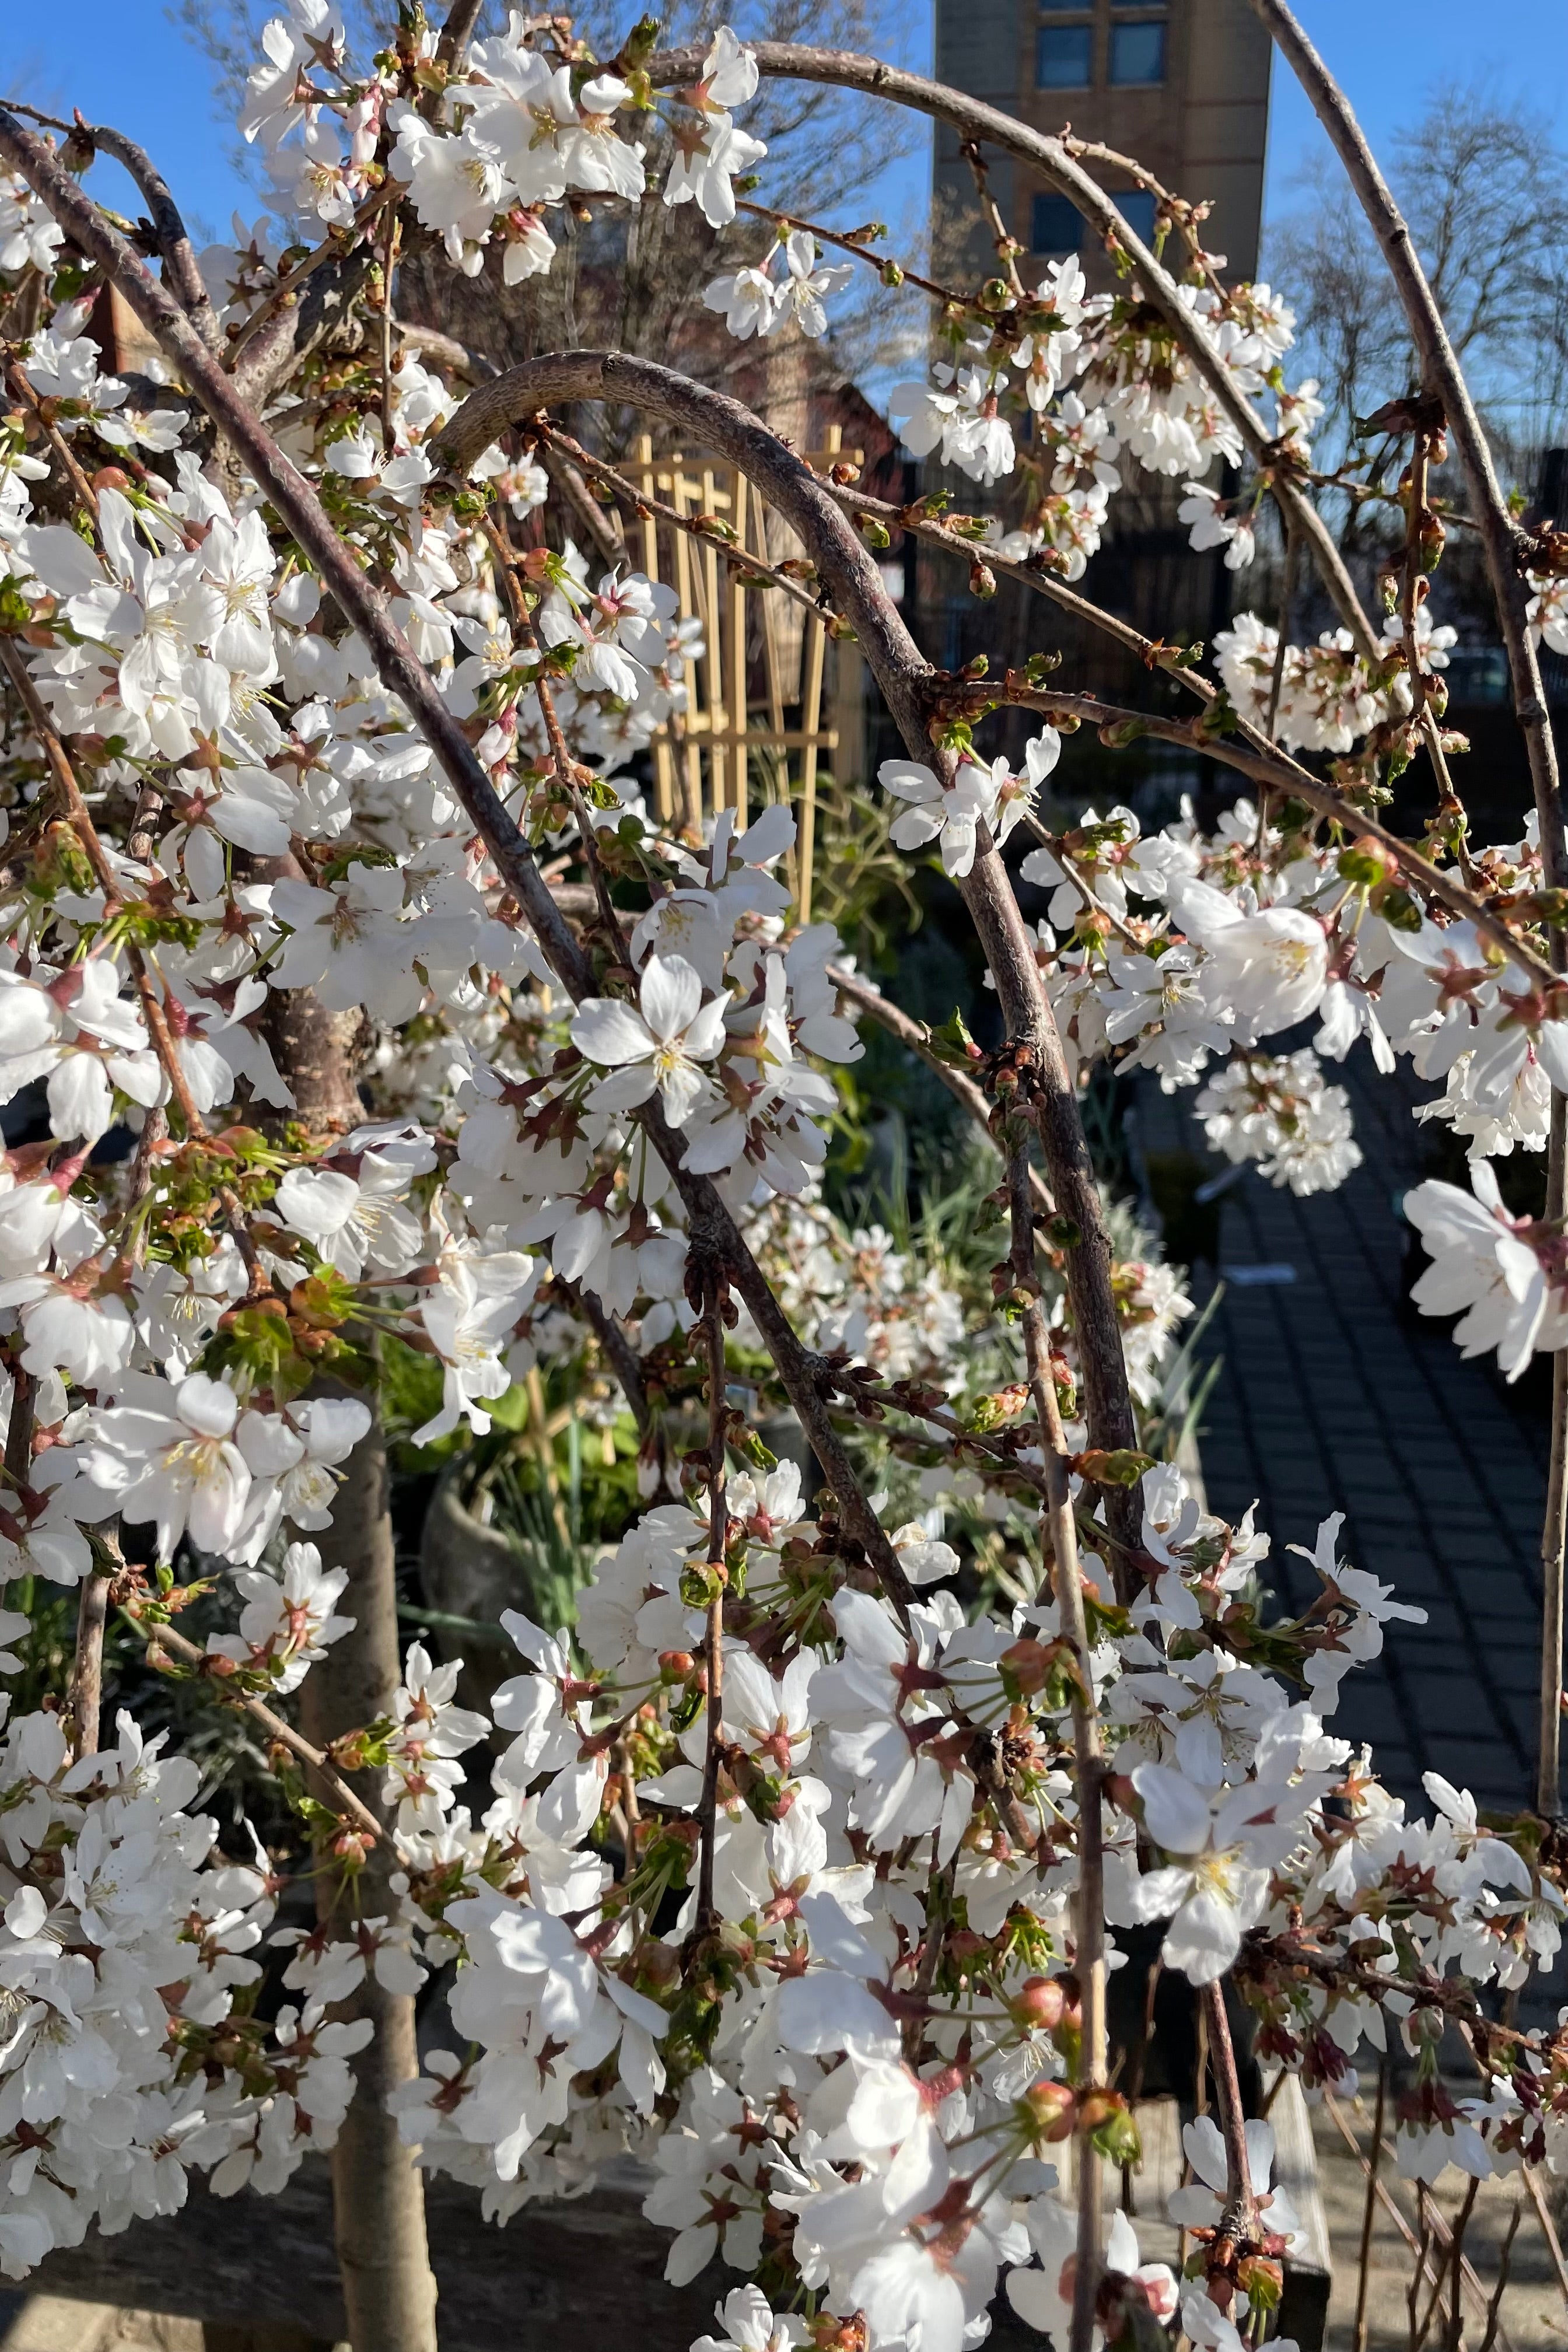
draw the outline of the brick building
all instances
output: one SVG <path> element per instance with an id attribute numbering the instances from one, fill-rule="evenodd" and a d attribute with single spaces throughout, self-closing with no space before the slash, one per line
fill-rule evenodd
<path id="1" fill-rule="evenodd" d="M 1178 194 L 1214 200 L 1207 241 L 1227 257 L 1230 275 L 1249 278 L 1256 268 L 1261 213 L 1270 70 L 1270 40 L 1245 0 L 935 0 L 935 78 L 963 88 L 1039 130 L 1055 133 L 1069 121 L 1074 132 L 1135 158 Z M 1071 204 L 1031 179 L 1025 166 L 996 157 L 992 184 L 1014 234 L 1041 261 L 1078 248 L 1083 226 Z M 984 262 L 970 177 L 952 131 L 939 125 L 935 158 L 936 212 Z M 1147 233 L 1153 200 L 1111 173 L 1108 178 L 1133 228 Z"/>

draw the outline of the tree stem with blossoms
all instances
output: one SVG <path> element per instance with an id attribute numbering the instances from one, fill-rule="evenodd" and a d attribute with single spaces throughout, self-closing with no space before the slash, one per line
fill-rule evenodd
<path id="1" fill-rule="evenodd" d="M 291 0 L 247 86 L 240 128 L 268 159 L 291 242 L 260 226 L 201 257 L 153 161 L 111 132 L 0 113 L 0 780 L 16 819 L 0 898 L 0 1087 L 38 1086 L 42 1132 L 0 1170 L 0 1340 L 11 1382 L 0 1569 L 12 1596 L 76 1590 L 79 1637 L 53 1705 L 7 1719 L 0 1950 L 45 2034 L 92 2034 L 115 2131 L 61 2100 L 0 2163 L 0 2252 L 21 2272 L 127 2201 L 126 2165 L 177 2195 L 283 2187 L 309 2147 L 333 2155 L 337 2239 L 354 2352 L 434 2343 L 420 2179 L 444 2168 L 481 2190 L 489 2213 L 581 2188 L 608 2155 L 647 2162 L 674 2283 L 732 2273 L 707 2351 L 963 2352 L 999 2293 L 1027 2326 L 1087 2352 L 1260 2340 L 1296 2229 L 1244 2112 L 1226 1988 L 1248 2001 L 1278 2062 L 1347 2090 L 1362 2043 L 1404 2036 L 1401 2164 L 1421 2179 L 1563 2161 L 1568 2042 L 1490 2019 L 1550 1961 L 1568 1915 L 1557 1843 L 1427 1775 L 1426 1811 L 1395 1796 L 1332 1727 L 1344 1677 L 1419 1615 L 1343 1556 L 1331 1515 L 1309 1554 L 1316 1597 L 1282 1618 L 1266 1583 L 1270 1531 L 1214 1515 L 1175 1464 L 1158 1459 L 1161 1387 L 1191 1307 L 1176 1272 L 1106 1198 L 1084 1132 L 1097 1071 L 1192 1091 L 1210 1148 L 1251 1181 L 1332 1190 L 1359 1162 L 1352 1103 L 1324 1066 L 1361 1045 L 1385 1075 L 1401 1054 L 1466 1141 L 1472 1185 L 1406 1196 L 1433 1262 L 1415 1302 L 1510 1373 L 1568 1354 L 1568 1258 L 1560 1229 L 1568 1016 L 1552 816 L 1485 848 L 1454 785 L 1462 743 L 1443 723 L 1441 419 L 1402 410 L 1405 531 L 1380 476 L 1313 465 L 1321 402 L 1289 373 L 1288 301 L 1234 281 L 1198 238 L 1207 203 L 943 87 L 841 51 L 713 39 L 661 56 L 646 25 L 605 63 L 566 24 L 476 38 L 468 0 L 361 58 L 332 12 Z M 598 492 L 853 634 L 903 740 L 885 763 L 886 845 L 953 883 L 995 987 L 1000 1038 L 915 1022 L 781 878 L 795 825 L 651 812 L 641 786 L 660 730 L 678 730 L 696 657 L 676 593 L 633 568 Z M 736 340 L 825 333 L 843 278 L 828 247 L 933 304 L 933 357 L 889 407 L 913 454 L 998 493 L 994 515 L 877 500 L 675 363 L 569 348 L 502 373 L 485 352 L 408 318 L 419 269 L 547 273 L 556 226 L 656 204 L 724 240 L 703 310 Z M 528 1476 L 596 1435 L 616 1493 L 592 1533 L 551 1509 L 579 1587 L 493 1629 L 517 1651 L 486 1713 L 456 1703 L 460 1661 L 401 1654 L 386 1445 L 470 1481 L 477 1513 L 525 1403 Z M 763 79 L 914 108 L 963 142 L 999 269 L 980 286 L 917 280 L 871 239 L 748 199 Z M 1160 1964 L 1196 1989 L 1217 2089 L 1172 2214 L 1203 2248 L 1184 2289 L 1103 2209 L 1102 2164 L 1136 2161 L 1136 2123 L 1107 2046 L 1117 1937 L 1155 1927 Z M 957 1232 L 848 1224 L 832 1157 L 868 1019 L 927 1068 L 986 1170 Z M 1125 480 L 1177 484 L 1183 525 L 1239 580 L 1272 532 L 1289 592 L 1276 625 L 1239 609 L 1207 656 L 1100 607 L 1090 569 Z M 194 1763 L 99 1704 L 106 1609 L 267 1737 L 268 1843 L 248 1852 L 201 1809 Z M 1086 652 L 949 675 L 927 658 L 884 588 L 895 531 L 1084 623 Z M 599 411 L 636 412 L 739 470 L 805 551 L 786 572 L 640 491 L 595 444 Z M 1145 834 L 1131 809 L 1067 807 L 1064 739 L 1207 755 L 1258 792 Z M 1118 290 L 1094 293 L 1076 260 L 1034 285 L 991 191 L 989 156 L 1020 159 L 1099 232 Z M 1472 463 L 1474 512 L 1523 669 L 1564 622 L 1568 551 L 1501 531 Z M 1316 496 L 1331 484 L 1381 541 L 1399 610 L 1375 627 Z M 142 186 L 160 279 L 79 184 L 89 136 Z M 158 341 L 163 387 L 104 375 L 89 315 L 113 288 Z M 1543 1726 L 1555 1735 L 1563 1400 L 1546 1526 Z M 1293 644 L 1298 554 L 1310 554 L 1343 625 Z M 1505 1205 L 1491 1159 L 1544 1150 L 1546 1213 Z M 1463 454 L 1468 414 L 1426 318 L 1423 368 Z M 1133 234 L 1096 170 L 1154 193 L 1160 255 Z M 1384 804 L 1424 754 L 1434 807 L 1407 841 Z M 413 2001 L 429 1976 L 448 2020 L 420 2063 Z M 314 1927 L 278 1923 L 290 1873 L 311 1878 Z M 764 1433 L 792 1415 L 816 1468 L 774 1457 Z M 0 1672 L 35 1640 L 24 1612 L 0 1622 Z M 993 722 L 1027 719 L 1022 765 L 991 747 Z M 1454 2021 L 1478 2078 L 1438 2068 Z M 1077 2192 L 1058 2194 L 1051 2152 L 1074 2147 Z M 117 1127 L 139 1139 L 123 1162 L 98 1148 Z"/>

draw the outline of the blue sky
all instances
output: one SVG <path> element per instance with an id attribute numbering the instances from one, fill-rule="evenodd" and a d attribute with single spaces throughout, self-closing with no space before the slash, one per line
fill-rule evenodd
<path id="1" fill-rule="evenodd" d="M 32 7 L 12 0 L 0 54 L 0 88 L 68 115 L 73 105 L 139 139 L 159 159 L 187 213 L 209 230 L 223 230 L 236 204 L 250 214 L 257 206 L 231 165 L 231 142 L 213 112 L 210 68 L 157 0 L 68 0 L 68 5 Z M 1296 0 L 1307 28 L 1343 83 L 1375 147 L 1421 112 L 1431 89 L 1447 80 L 1485 86 L 1502 102 L 1517 101 L 1552 117 L 1568 144 L 1568 48 L 1562 0 L 1500 0 L 1485 11 L 1463 0 Z M 1289 70 L 1277 69 L 1269 156 L 1268 212 L 1289 208 L 1291 183 L 1323 140 Z M 897 61 L 919 69 L 930 64 L 929 6 L 904 2 Z M 880 205 L 896 217 L 922 192 L 925 167 L 913 158 L 900 168 Z M 131 199 L 116 167 L 104 164 L 94 184 L 110 202 Z"/>

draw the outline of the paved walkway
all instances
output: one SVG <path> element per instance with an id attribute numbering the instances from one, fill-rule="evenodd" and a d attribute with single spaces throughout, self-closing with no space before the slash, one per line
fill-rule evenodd
<path id="1" fill-rule="evenodd" d="M 1349 1675 L 1334 1730 L 1373 1743 L 1384 1776 L 1397 1791 L 1418 1798 L 1420 1773 L 1436 1769 L 1492 1806 L 1529 1801 L 1540 1653 L 1538 1549 L 1547 1435 L 1486 1362 L 1461 1360 L 1447 1320 L 1419 1317 L 1404 1297 L 1405 1225 L 1394 1202 L 1420 1172 L 1406 1064 L 1394 1081 L 1379 1079 L 1361 1046 L 1345 1068 L 1364 1163 L 1339 1192 L 1300 1202 L 1249 1172 L 1219 1203 L 1221 1269 L 1289 1265 L 1296 1278 L 1281 1286 L 1227 1285 L 1201 1348 L 1224 1367 L 1204 1412 L 1201 1454 L 1213 1507 L 1234 1520 L 1256 1496 L 1273 1542 L 1270 1578 L 1283 1605 L 1300 1609 L 1319 1589 L 1310 1567 L 1284 1549 L 1287 1543 L 1312 1544 L 1321 1517 L 1344 1511 L 1341 1557 L 1394 1584 L 1397 1597 L 1428 1610 L 1426 1626 L 1392 1625 L 1383 1659 Z M 1145 1153 L 1204 1150 L 1202 1132 L 1186 1108 L 1192 1096 L 1167 1097 L 1146 1083 L 1137 1118 Z M 1201 1302 L 1214 1288 L 1213 1267 L 1198 1266 L 1194 1287 Z"/>

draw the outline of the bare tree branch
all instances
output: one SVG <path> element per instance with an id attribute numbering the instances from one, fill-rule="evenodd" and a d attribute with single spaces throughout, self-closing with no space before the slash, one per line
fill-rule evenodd
<path id="1" fill-rule="evenodd" d="M 1522 539 L 1501 497 L 1486 436 L 1409 231 L 1343 94 L 1283 0 L 1252 0 L 1252 6 L 1272 34 L 1310 98 L 1370 221 L 1399 293 L 1428 388 L 1439 398 L 1460 459 L 1481 531 L 1510 671 L 1516 716 L 1526 739 L 1547 880 L 1554 887 L 1568 887 L 1568 842 L 1554 742 L 1526 614 L 1528 591 L 1521 558 Z"/>

